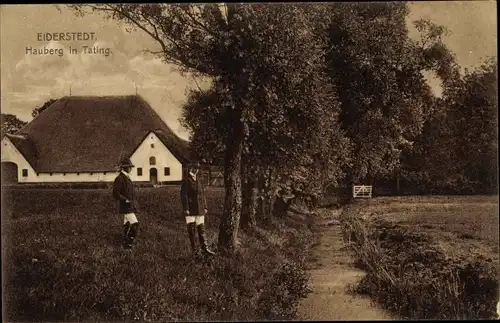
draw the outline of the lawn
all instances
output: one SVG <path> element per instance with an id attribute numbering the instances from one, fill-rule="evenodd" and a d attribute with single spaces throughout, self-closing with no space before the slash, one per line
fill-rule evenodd
<path id="1" fill-rule="evenodd" d="M 380 197 L 368 200 L 358 201 L 346 207 L 341 217 L 346 240 L 351 242 L 357 256 L 357 265 L 368 272 L 356 288 L 358 292 L 370 295 L 387 309 L 406 319 L 495 319 L 499 288 L 498 265 L 499 257 L 498 252 L 499 230 L 498 196 L 419 196 L 417 197 Z"/>
<path id="2" fill-rule="evenodd" d="M 71 189 L 19 189 L 2 192 L 2 234 L 4 306 L 4 318 L 9 321 L 70 321 L 151 320 L 172 321 L 227 320 L 261 320 L 293 314 L 293 310 L 283 311 L 287 304 L 296 302 L 292 295 L 286 296 L 287 283 L 304 280 L 302 268 L 312 237 L 308 229 L 311 220 L 303 216 L 290 216 L 284 221 L 269 228 L 240 232 L 240 252 L 232 258 L 219 256 L 196 261 L 191 257 L 185 224 L 181 211 L 178 187 L 142 188 L 138 193 L 140 230 L 138 243 L 132 251 L 123 250 L 121 244 L 122 218 L 118 215 L 109 190 Z M 223 189 L 212 188 L 207 191 L 208 217 L 206 221 L 208 238 L 214 248 L 217 240 L 217 232 L 223 205 Z M 284 283 L 276 279 L 282 271 L 290 273 Z"/>

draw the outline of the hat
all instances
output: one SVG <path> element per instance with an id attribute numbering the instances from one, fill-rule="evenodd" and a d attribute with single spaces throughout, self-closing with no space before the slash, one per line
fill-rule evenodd
<path id="1" fill-rule="evenodd" d="M 189 163 L 188 167 L 191 168 L 200 168 L 200 163 L 198 162 L 192 162 L 190 163 Z"/>
<path id="2" fill-rule="evenodd" d="M 134 167 L 134 166 L 130 160 L 129 158 L 124 158 L 120 163 L 119 167 L 121 168 L 130 167 Z"/>

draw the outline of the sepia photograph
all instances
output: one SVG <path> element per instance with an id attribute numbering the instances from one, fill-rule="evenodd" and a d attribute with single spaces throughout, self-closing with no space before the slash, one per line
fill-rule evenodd
<path id="1" fill-rule="evenodd" d="M 497 4 L 494 0 L 451 1 L 361 1 L 307 2 L 10 4 L 0 5 L 2 322 L 157 322 L 443 320 L 500 320 Z"/>

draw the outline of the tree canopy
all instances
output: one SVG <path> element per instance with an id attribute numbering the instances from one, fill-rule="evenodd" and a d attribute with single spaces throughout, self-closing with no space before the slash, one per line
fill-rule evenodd
<path id="1" fill-rule="evenodd" d="M 328 32 L 329 44 L 332 48 L 329 54 L 329 71 L 332 81 L 336 85 L 340 101 L 342 105 L 340 118 L 342 126 L 355 145 L 353 166 L 350 173 L 352 181 L 371 179 L 390 175 L 400 166 L 400 155 L 403 150 L 410 148 L 416 136 L 420 134 L 425 119 L 434 96 L 423 75 L 424 71 L 435 72 L 442 80 L 448 80 L 456 71 L 454 57 L 442 42 L 442 37 L 447 30 L 424 20 L 416 21 L 415 25 L 421 34 L 421 39 L 416 41 L 409 38 L 406 23 L 406 17 L 409 11 L 406 2 L 384 2 L 382 3 L 332 3 Z"/>

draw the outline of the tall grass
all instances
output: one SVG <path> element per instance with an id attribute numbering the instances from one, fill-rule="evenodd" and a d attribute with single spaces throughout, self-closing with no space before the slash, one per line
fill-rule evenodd
<path id="1" fill-rule="evenodd" d="M 3 223 L 4 277 L 4 316 L 7 321 L 101 321 L 120 320 L 171 321 L 292 319 L 295 309 L 280 301 L 286 299 L 296 302 L 302 297 L 306 282 L 303 270 L 306 253 L 313 239 L 309 229 L 310 219 L 304 216 L 293 215 L 267 229 L 257 228 L 240 234 L 240 252 L 233 257 L 207 257 L 196 260 L 190 256 L 187 234 L 176 187 L 140 189 L 138 194 L 140 230 L 137 246 L 131 251 L 124 250 L 121 245 L 122 218 L 118 215 L 109 190 L 61 190 L 55 189 L 7 191 L 2 218 Z M 207 195 L 209 214 L 206 220 L 208 238 L 214 249 L 223 202 L 223 190 L 211 188 Z"/>
<path id="2" fill-rule="evenodd" d="M 407 319 L 496 319 L 495 308 L 498 299 L 498 269 L 496 265 L 478 257 L 460 258 L 448 257 L 429 236 L 415 228 L 409 229 L 382 219 L 371 221 L 361 216 L 362 204 L 353 204 L 345 209 L 341 217 L 345 239 L 357 253 L 357 265 L 368 272 L 357 287 L 357 292 L 370 295 L 387 309 Z"/>

